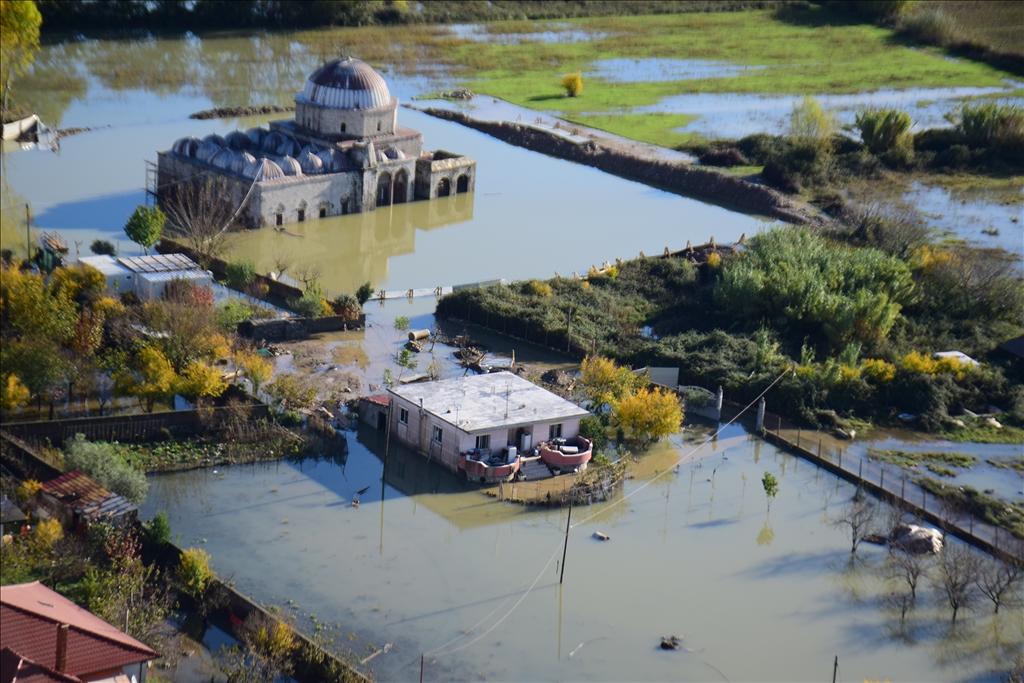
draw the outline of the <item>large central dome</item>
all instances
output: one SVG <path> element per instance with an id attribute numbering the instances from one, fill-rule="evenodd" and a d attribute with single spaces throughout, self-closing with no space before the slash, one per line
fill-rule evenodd
<path id="1" fill-rule="evenodd" d="M 350 58 L 344 58 L 327 63 L 308 78 L 302 94 L 309 102 L 333 109 L 367 109 L 389 106 L 393 101 L 386 83 L 380 74 L 363 61 Z"/>

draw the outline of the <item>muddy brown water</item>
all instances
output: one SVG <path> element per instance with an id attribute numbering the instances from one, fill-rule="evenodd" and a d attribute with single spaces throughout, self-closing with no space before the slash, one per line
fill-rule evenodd
<path id="1" fill-rule="evenodd" d="M 708 425 L 642 456 L 638 475 L 612 503 L 575 512 L 564 585 L 557 587 L 566 510 L 532 510 L 498 502 L 397 447 L 382 487 L 381 435 L 371 431 L 350 435 L 350 453 L 302 463 L 276 463 L 155 476 L 143 517 L 166 508 L 181 544 L 210 550 L 217 570 L 263 603 L 295 603 L 306 631 L 323 624 L 338 643 L 365 655 L 369 646 L 392 642 L 395 648 L 371 663 L 382 680 L 415 680 L 421 654 L 427 653 L 425 680 L 821 680 L 830 674 L 837 654 L 844 679 L 996 680 L 1022 646 L 1021 608 L 1004 609 L 996 619 L 983 602 L 953 627 L 935 590 L 927 590 L 908 620 L 901 621 L 883 600 L 895 588 L 881 576 L 886 551 L 865 546 L 851 563 L 847 536 L 824 521 L 852 496 L 852 488 L 732 427 L 699 452 L 700 464 L 673 465 Z M 427 148 L 463 151 L 479 161 L 477 192 L 442 207 L 425 202 L 306 226 L 303 238 L 263 232 L 241 236 L 235 248 L 267 267 L 272 253 L 295 249 L 295 261 L 319 262 L 327 289 L 345 292 L 369 278 L 376 288 L 430 287 L 498 277 L 512 279 L 584 272 L 593 263 L 715 239 L 724 243 L 764 226 L 762 220 L 504 145 L 479 134 L 402 109 L 402 124 L 424 131 Z M 248 128 L 270 117 L 194 122 L 187 114 L 217 106 L 287 103 L 320 58 L 308 33 L 175 40 L 93 41 L 46 46 L 37 61 L 38 89 L 28 80 L 20 88 L 53 126 L 97 128 L 61 141 L 59 153 L 5 150 L 2 199 L 4 247 L 22 248 L 24 203 L 32 204 L 36 229 L 61 231 L 75 254 L 97 238 L 119 240 L 122 255 L 138 253 L 120 233 L 126 217 L 144 198 L 144 162 L 179 137 Z M 332 339 L 367 384 L 375 381 L 401 341 L 387 317 L 409 316 L 413 328 L 429 327 L 433 303 L 389 302 L 379 327 Z M 386 73 L 392 92 L 404 100 L 433 87 L 436 79 Z M 760 480 L 766 470 L 778 475 L 782 488 L 769 516 Z M 683 635 L 685 650 L 660 651 L 660 637 Z M 350 507 L 353 492 L 371 485 L 359 508 Z M 591 539 L 594 530 L 612 536 L 606 544 Z"/>

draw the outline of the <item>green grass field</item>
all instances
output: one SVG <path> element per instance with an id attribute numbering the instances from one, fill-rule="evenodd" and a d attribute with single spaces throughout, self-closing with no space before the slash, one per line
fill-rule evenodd
<path id="1" fill-rule="evenodd" d="M 635 140 L 668 147 L 674 147 L 692 141 L 695 134 L 678 132 L 674 129 L 685 126 L 697 119 L 698 115 L 659 113 L 648 114 L 612 114 L 606 115 L 584 114 L 568 114 L 561 117 L 567 121 L 594 128 Z"/>
<path id="2" fill-rule="evenodd" d="M 662 127 L 636 121 L 614 122 L 614 113 L 628 107 L 651 105 L 672 95 L 699 93 L 849 93 L 887 88 L 978 86 L 1000 86 L 1008 74 L 982 63 L 946 60 L 938 49 L 910 49 L 910 44 L 887 29 L 861 23 L 852 15 L 814 7 L 778 12 L 768 11 L 598 18 L 562 22 L 556 27 L 533 23 L 534 31 L 584 30 L 594 36 L 591 41 L 569 42 L 524 41 L 510 44 L 449 41 L 445 59 L 469 81 L 471 90 L 535 109 L 561 111 L 567 119 L 666 146 L 679 143 L 681 134 L 673 131 L 682 119 L 667 115 L 660 120 Z M 733 77 L 672 81 L 614 82 L 585 77 L 582 97 L 566 98 L 560 85 L 561 74 L 589 70 L 595 61 L 612 58 L 713 60 L 748 66 L 768 65 Z M 528 33 L 530 23 L 486 24 L 489 34 Z"/>

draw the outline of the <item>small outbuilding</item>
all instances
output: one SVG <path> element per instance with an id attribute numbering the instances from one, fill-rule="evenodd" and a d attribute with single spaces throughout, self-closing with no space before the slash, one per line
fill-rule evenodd
<path id="1" fill-rule="evenodd" d="M 146 301 L 159 299 L 170 282 L 174 280 L 187 280 L 201 286 L 212 286 L 213 278 L 209 271 L 204 271 L 199 265 L 183 254 L 173 253 L 137 257 L 115 258 L 108 255 L 102 255 L 79 258 L 79 263 L 95 268 L 105 275 L 107 288 L 116 292 L 134 291 L 139 298 Z"/>
<path id="2" fill-rule="evenodd" d="M 122 526 L 136 522 L 139 509 L 117 493 L 113 493 L 79 470 L 73 470 L 41 485 L 40 495 L 45 507 L 57 516 L 65 527 L 83 533 L 90 523 L 104 521 L 116 526 Z"/>

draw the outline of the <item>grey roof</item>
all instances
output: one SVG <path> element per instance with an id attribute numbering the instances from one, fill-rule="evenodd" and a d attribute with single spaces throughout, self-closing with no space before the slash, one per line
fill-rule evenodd
<path id="1" fill-rule="evenodd" d="M 390 393 L 417 405 L 422 398 L 424 410 L 470 434 L 489 432 L 541 423 L 584 417 L 589 414 L 586 410 L 516 375 L 504 371 L 435 382 L 399 386 L 389 389 Z"/>
<path id="2" fill-rule="evenodd" d="M 119 258 L 118 262 L 133 272 L 141 272 L 146 273 L 191 270 L 201 270 L 199 265 L 183 254 L 174 253 L 170 254 L 160 254 L 128 258 Z"/>
<path id="3" fill-rule="evenodd" d="M 304 99 L 315 104 L 334 109 L 359 109 L 383 107 L 391 104 L 393 100 L 383 77 L 367 64 L 358 59 L 346 58 L 333 61 L 324 65 L 310 76 L 303 90 L 295 99 Z"/>
<path id="4" fill-rule="evenodd" d="M 107 255 L 97 255 L 93 256 L 79 257 L 79 263 L 90 266 L 107 276 L 114 275 L 130 275 L 132 271 L 119 263 L 114 257 Z"/>

